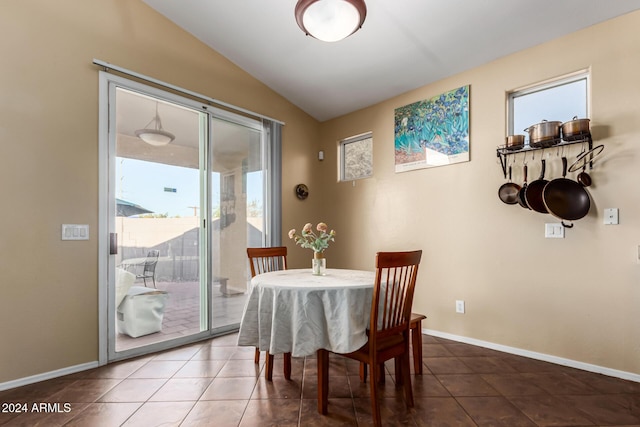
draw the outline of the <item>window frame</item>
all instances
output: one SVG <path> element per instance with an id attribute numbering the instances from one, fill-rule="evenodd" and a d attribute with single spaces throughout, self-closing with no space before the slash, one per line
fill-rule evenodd
<path id="1" fill-rule="evenodd" d="M 369 131 L 364 133 L 356 135 L 340 140 L 338 146 L 338 182 L 352 182 L 357 180 L 369 178 L 373 176 L 373 131 Z M 360 175 L 354 178 L 346 178 L 346 154 L 345 149 L 347 145 L 367 140 L 367 139 L 371 139 L 370 146 L 371 168 L 368 174 L 364 175 Z"/>
<path id="2" fill-rule="evenodd" d="M 507 92 L 506 107 L 507 116 L 506 121 L 506 134 L 509 135 L 519 134 L 523 131 L 514 128 L 514 100 L 517 98 L 537 93 L 580 81 L 585 80 L 586 91 L 585 95 L 586 99 L 585 112 L 586 110 L 586 118 L 590 118 L 591 114 L 591 75 L 590 68 L 586 68 L 557 77 L 540 82 L 515 89 Z"/>

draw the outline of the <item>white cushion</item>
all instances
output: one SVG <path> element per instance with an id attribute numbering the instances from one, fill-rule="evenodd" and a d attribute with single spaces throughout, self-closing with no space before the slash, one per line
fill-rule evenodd
<path id="1" fill-rule="evenodd" d="M 121 268 L 116 268 L 116 278 L 115 301 L 115 307 L 119 306 L 126 295 L 130 288 L 133 284 L 136 278 L 136 275 Z"/>

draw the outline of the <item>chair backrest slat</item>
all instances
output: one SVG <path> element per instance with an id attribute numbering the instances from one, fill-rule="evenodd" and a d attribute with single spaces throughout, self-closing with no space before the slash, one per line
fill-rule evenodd
<path id="1" fill-rule="evenodd" d="M 410 252 L 379 252 L 376 257 L 376 277 L 371 311 L 370 340 L 374 342 L 379 338 L 408 331 L 410 322 L 413 297 L 419 264 L 422 251 L 412 251 Z"/>
<path id="2" fill-rule="evenodd" d="M 274 271 L 287 269 L 287 247 L 282 246 L 278 247 L 256 248 L 247 248 L 247 253 L 249 260 L 251 271 L 251 276 L 254 277 L 259 274 Z"/>

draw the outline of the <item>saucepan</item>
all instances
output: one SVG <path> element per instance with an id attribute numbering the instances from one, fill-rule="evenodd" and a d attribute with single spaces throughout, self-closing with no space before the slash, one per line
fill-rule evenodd
<path id="1" fill-rule="evenodd" d="M 578 175 L 576 179 L 581 184 L 586 187 L 590 186 L 592 182 L 591 176 L 586 172 L 586 168 L 587 164 L 593 165 L 593 159 L 603 152 L 604 147 L 603 145 L 599 145 L 591 149 L 578 155 L 577 160 L 569 167 L 568 172 L 574 172 L 582 168 L 582 171 Z"/>
<path id="2" fill-rule="evenodd" d="M 518 203 L 518 194 L 521 187 L 515 183 L 511 182 L 512 174 L 512 168 L 513 167 L 509 166 L 509 182 L 505 183 L 500 187 L 498 192 L 500 200 L 505 203 L 512 205 Z"/>
<path id="3" fill-rule="evenodd" d="M 510 135 L 506 137 L 506 149 L 509 150 L 515 150 L 520 149 L 524 147 L 525 135 Z"/>
<path id="4" fill-rule="evenodd" d="M 590 119 L 584 118 L 579 120 L 577 116 L 574 116 L 572 120 L 564 123 L 561 125 L 562 137 L 564 140 L 569 141 L 576 140 L 584 138 L 590 134 Z"/>

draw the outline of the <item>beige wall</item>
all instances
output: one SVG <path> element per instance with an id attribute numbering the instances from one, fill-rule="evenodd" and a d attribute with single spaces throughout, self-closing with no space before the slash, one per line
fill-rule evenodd
<path id="1" fill-rule="evenodd" d="M 640 85 L 637 71 L 640 67 L 640 12 L 636 12 L 418 89 L 363 110 L 322 124 L 321 145 L 328 157 L 322 164 L 324 198 L 332 204 L 325 209 L 327 223 L 338 231 L 336 244 L 327 252 L 329 266 L 372 268 L 375 251 L 422 248 L 424 252 L 413 309 L 428 315 L 425 327 L 436 331 L 560 357 L 640 375 L 640 265 L 637 261 L 640 238 L 640 167 Z M 496 146 L 504 142 L 506 123 L 505 92 L 590 66 L 591 70 L 592 122 L 596 143 L 607 146 L 592 174 L 594 185 L 589 189 L 593 202 L 589 215 L 576 223 L 563 240 L 544 238 L 544 222 L 556 222 L 555 218 L 501 203 L 496 192 L 504 180 L 496 155 Z M 470 83 L 471 87 L 471 162 L 398 174 L 394 173 L 393 128 L 394 109 Z M 355 183 L 336 183 L 336 148 L 338 139 L 373 130 L 374 148 L 374 177 Z M 620 226 L 603 225 L 603 208 L 620 208 Z M 467 314 L 455 314 L 455 299 L 466 300 Z M 549 172 L 551 178 L 559 176 L 559 160 L 552 160 Z M 539 165 L 531 166 L 536 177 Z M 521 173 L 514 180 L 522 181 Z"/>
<path id="2" fill-rule="evenodd" d="M 4 0 L 0 17 L 0 147 L 2 195 L 2 214 L 0 222 L 0 326 L 0 383 L 98 360 L 98 68 L 92 65 L 93 57 L 286 122 L 283 132 L 283 184 L 284 224 L 304 222 L 320 205 L 316 194 L 303 205 L 294 200 L 293 187 L 301 181 L 316 189 L 317 162 L 309 161 L 310 146 L 316 146 L 319 123 L 138 0 L 59 0 Z M 62 223 L 90 224 L 90 240 L 77 242 L 60 241 Z M 305 253 L 292 253 L 293 266 L 297 258 L 306 265 Z"/>
<path id="3" fill-rule="evenodd" d="M 640 265 L 636 261 L 639 225 L 637 146 L 640 123 L 640 86 L 634 77 L 640 67 L 640 13 L 629 15 L 492 63 L 338 119 L 320 124 L 139 1 L 4 0 L 0 42 L 0 148 L 3 209 L 0 224 L 0 262 L 2 297 L 0 301 L 0 383 L 96 360 L 98 356 L 98 72 L 91 59 L 97 58 L 287 122 L 283 132 L 283 231 L 322 219 L 338 231 L 337 241 L 327 252 L 329 267 L 372 268 L 375 251 L 414 248 L 425 250 L 414 309 L 429 314 L 426 328 L 640 374 Z M 597 139 L 608 147 L 592 175 L 595 185 L 590 189 L 594 203 L 590 216 L 577 222 L 564 240 L 543 239 L 543 223 L 552 219 L 500 203 L 496 190 L 504 182 L 494 149 L 505 137 L 505 91 L 588 66 L 592 68 L 593 124 L 601 129 Z M 393 172 L 393 109 L 465 84 L 471 84 L 471 163 L 397 174 Z M 336 140 L 370 130 L 374 136 L 374 177 L 355 183 L 336 183 Z M 92 231 L 89 242 L 61 242 L 61 223 L 88 223 Z M 310 263 L 310 252 L 289 245 L 291 266 L 304 267 Z M 602 226 L 602 208 L 620 207 L 620 226 Z M 301 181 L 310 187 L 310 196 L 304 203 L 294 198 L 293 187 Z M 454 299 L 467 301 L 467 315 L 454 314 Z M 325 162 L 316 161 L 319 148 L 325 149 Z M 557 164 L 549 172 L 557 175 Z"/>

